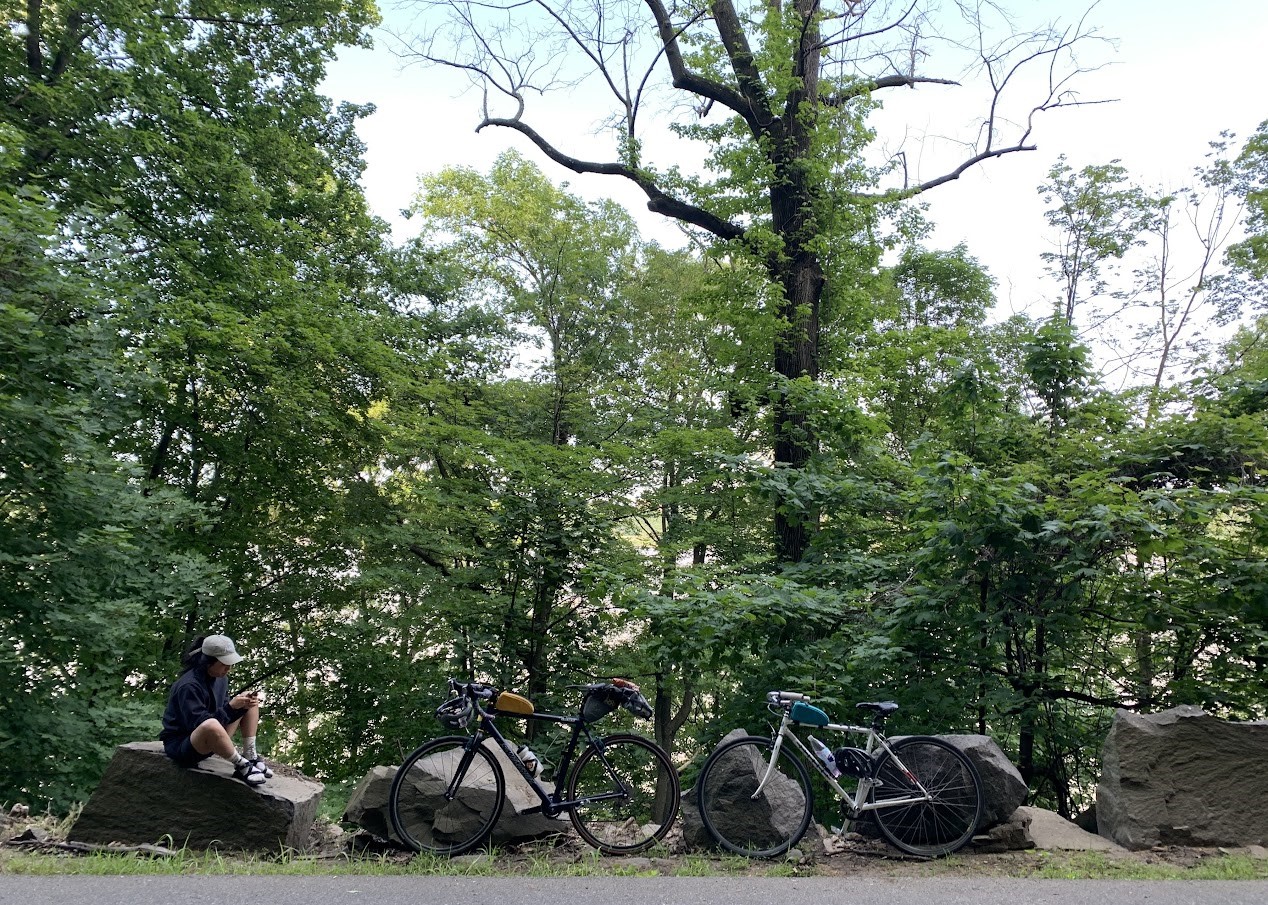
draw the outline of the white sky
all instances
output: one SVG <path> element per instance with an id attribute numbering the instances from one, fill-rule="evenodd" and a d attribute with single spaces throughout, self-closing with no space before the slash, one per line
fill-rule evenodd
<path id="1" fill-rule="evenodd" d="M 1181 187 L 1223 129 L 1244 137 L 1268 117 L 1268 0 L 1100 0 L 1089 20 L 1119 47 L 1096 50 L 1097 58 L 1110 64 L 1078 82 L 1084 100 L 1116 99 L 1116 103 L 1053 111 L 1040 116 L 1032 140 L 1039 149 L 991 161 L 925 196 L 937 229 L 930 244 L 947 249 L 962 240 L 997 279 L 1002 314 L 1032 308 L 1050 287 L 1042 278 L 1041 252 L 1049 247 L 1037 187 L 1062 151 L 1075 169 L 1117 158 L 1146 186 Z M 398 212 L 409 203 L 420 175 L 452 164 L 487 169 L 500 152 L 512 146 L 539 163 L 549 177 L 588 197 L 611 196 L 625 205 L 637 218 L 645 238 L 678 245 L 674 223 L 645 211 L 645 197 L 622 179 L 571 174 L 544 158 L 521 136 L 503 128 L 473 133 L 480 116 L 478 94 L 459 95 L 462 83 L 441 69 L 403 67 L 381 39 L 374 51 L 349 50 L 331 67 L 324 89 L 333 99 L 375 104 L 378 112 L 361 122 L 359 131 L 368 148 L 364 187 L 373 210 L 394 224 L 399 237 L 410 231 Z M 612 159 L 605 141 L 587 132 L 601 112 L 577 120 L 577 101 L 557 96 L 538 103 L 525 117 L 567 152 L 593 159 Z M 947 127 L 939 118 L 965 90 L 930 86 L 883 97 L 889 116 L 901 117 L 907 133 L 944 132 Z M 1084 6 L 1067 0 L 1008 0 L 1007 5 L 1025 14 L 1049 18 L 1068 17 Z M 389 24 L 401 22 L 400 13 L 384 8 Z M 921 176 L 935 175 L 927 164 Z"/>

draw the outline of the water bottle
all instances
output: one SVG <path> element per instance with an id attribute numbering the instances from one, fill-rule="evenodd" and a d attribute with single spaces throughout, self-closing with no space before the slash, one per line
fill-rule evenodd
<path id="1" fill-rule="evenodd" d="M 824 765 L 829 773 L 833 778 L 837 778 L 841 776 L 841 772 L 837 766 L 835 758 L 831 750 L 825 745 L 813 736 L 809 736 L 809 740 L 811 748 Z"/>
<path id="2" fill-rule="evenodd" d="M 532 750 L 526 744 L 520 746 L 517 751 L 518 756 L 526 768 L 535 778 L 539 778 L 541 774 L 541 767 L 540 760 Z"/>

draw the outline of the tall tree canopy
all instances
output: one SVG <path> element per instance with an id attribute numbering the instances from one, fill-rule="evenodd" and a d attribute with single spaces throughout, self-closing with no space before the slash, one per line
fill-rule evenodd
<path id="1" fill-rule="evenodd" d="M 991 158 L 1028 148 L 1034 114 L 1069 102 L 1070 52 L 1087 35 L 1082 25 L 1025 32 L 989 4 L 960 5 L 967 18 L 977 73 L 988 86 L 976 145 L 944 173 L 922 180 L 885 180 L 890 163 L 869 163 L 868 148 L 877 136 L 868 121 L 883 90 L 956 82 L 926 70 L 933 45 L 943 40 L 930 3 L 852 0 L 835 10 L 810 1 L 743 6 L 727 0 L 667 7 L 659 0 L 606 4 L 528 3 L 425 2 L 430 16 L 448 18 L 411 44 L 416 57 L 464 70 L 484 88 L 485 108 L 480 128 L 496 126 L 519 131 L 551 159 L 574 172 L 604 174 L 630 180 L 647 195 L 649 209 L 688 224 L 754 258 L 777 290 L 772 301 L 781 326 L 768 352 L 778 381 L 769 394 L 775 463 L 796 470 L 807 465 L 816 447 L 809 412 L 799 405 L 796 384 L 819 380 L 825 295 L 843 305 L 877 262 L 879 222 L 890 202 L 918 195 Z M 529 96 L 586 80 L 608 96 L 607 114 L 619 137 L 609 160 L 586 160 L 563 151 L 571 137 L 549 137 L 533 126 Z M 702 144 L 703 173 L 688 172 L 651 161 L 645 134 L 662 102 L 676 109 L 671 127 L 681 138 Z M 807 550 L 817 516 L 776 501 L 773 522 L 778 559 L 797 562 Z M 1047 72 L 1048 80 L 1028 104 L 1013 100 L 1014 88 L 1027 62 Z"/>
<path id="2" fill-rule="evenodd" d="M 353 781 L 439 728 L 424 716 L 449 676 L 467 675 L 525 691 L 545 708 L 575 705 L 568 683 L 625 673 L 655 691 L 655 735 L 683 763 L 698 761 L 726 730 L 764 716 L 761 693 L 777 685 L 807 690 L 838 711 L 866 695 L 900 699 L 897 731 L 989 730 L 1018 762 L 1036 798 L 1071 814 L 1085 803 L 1108 714 L 1192 702 L 1236 719 L 1265 716 L 1268 402 L 1263 256 L 1264 129 L 1239 148 L 1226 137 L 1187 190 L 1145 191 L 1121 165 L 1057 162 L 1043 188 L 1057 241 L 1044 262 L 1058 282 L 1051 319 L 992 318 L 995 284 L 971 244 L 936 250 L 913 198 L 991 157 L 1028 150 L 1032 114 L 1072 102 L 1062 71 L 1084 30 L 1028 32 L 1003 19 L 1000 43 L 989 39 L 998 4 L 949 3 L 967 16 L 967 46 L 924 1 L 665 6 L 658 0 L 587 4 L 437 2 L 419 53 L 485 83 L 489 134 L 527 140 L 564 168 L 625 178 L 691 235 L 691 248 L 671 251 L 645 242 L 617 204 L 585 201 L 514 151 L 483 172 L 459 166 L 424 176 L 412 209 L 420 234 L 395 248 L 364 203 L 356 107 L 333 107 L 317 87 L 340 43 L 361 43 L 375 12 L 358 2 L 96 3 L 8 2 L 0 74 L 0 751 L 28 754 L 0 775 L 0 797 L 66 809 L 90 791 L 114 742 L 152 736 L 179 650 L 194 633 L 226 629 L 250 655 L 241 672 L 270 691 L 266 748 L 331 782 Z M 880 150 L 880 101 L 901 87 L 960 93 L 944 72 L 967 47 L 986 89 L 979 142 L 929 179 Z M 530 125 L 534 92 L 567 84 L 610 94 L 619 139 L 608 157 L 587 162 Z M 660 166 L 651 115 L 666 111 L 683 146 L 700 149 L 698 170 Z M 1131 380 L 1112 386 L 1103 337 L 1112 331 Z M 533 745 L 549 764 L 557 742 L 548 732 Z M 1038 95 L 1010 109 L 1021 80 Z"/>
<path id="3" fill-rule="evenodd" d="M 74 512 L 76 538 L 118 548 L 105 598 L 128 600 L 105 633 L 108 607 L 90 607 L 76 619 L 18 620 L 4 638 L 5 649 L 33 655 L 39 638 L 53 638 L 60 679 L 31 663 L 13 674 L 16 690 L 41 688 L 35 712 L 83 713 L 84 727 L 32 746 L 53 762 L 69 763 L 81 781 L 135 721 L 108 721 L 113 703 L 164 689 L 189 635 L 229 626 L 249 647 L 296 651 L 305 614 L 349 574 L 348 549 L 327 531 L 378 439 L 364 417 L 389 369 L 375 288 L 382 239 L 357 184 L 362 167 L 353 106 L 335 110 L 316 88 L 339 44 L 358 42 L 376 16 L 370 4 L 314 1 L 297 4 L 243 3 L 227 9 L 189 3 L 34 3 L 6 4 L 0 71 L 4 169 L 19 206 L 40 195 L 51 212 L 12 237 L 11 316 L 35 320 L 12 336 L 16 361 L 46 361 L 56 348 L 64 377 L 46 388 L 55 411 L 79 412 L 79 422 L 29 437 L 36 446 L 5 465 L 6 478 L 53 473 L 33 466 L 58 463 L 62 481 L 81 475 L 115 503 L 87 500 Z M 73 592 L 20 579 L 16 586 L 30 613 L 53 613 Z M 61 798 L 66 793 L 40 761 L 25 792 Z M 256 658 L 257 671 L 286 673 L 295 656 Z M 37 531 L 22 555 L 57 556 Z M 20 431 L 25 409 L 14 407 L 4 432 Z M 178 542 L 181 558 L 164 561 L 161 544 Z M 9 500 L 27 520 L 36 516 L 26 502 Z M 124 593 L 148 575 L 149 593 Z M 41 242 L 57 251 L 41 262 Z"/>

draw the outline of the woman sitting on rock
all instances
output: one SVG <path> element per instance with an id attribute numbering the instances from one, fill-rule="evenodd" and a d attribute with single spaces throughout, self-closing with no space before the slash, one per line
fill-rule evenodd
<path id="1" fill-rule="evenodd" d="M 234 665 L 242 660 L 230 638 L 224 635 L 212 635 L 196 640 L 182 658 L 183 672 L 171 688 L 163 719 L 163 728 L 159 736 L 168 757 L 183 767 L 193 767 L 214 753 L 231 763 L 235 777 L 252 786 L 260 786 L 274 774 L 255 750 L 256 735 L 259 722 L 259 699 L 257 691 L 243 692 L 229 699 L 227 676 Z M 240 730 L 243 742 L 241 753 L 234 746 L 233 735 Z"/>

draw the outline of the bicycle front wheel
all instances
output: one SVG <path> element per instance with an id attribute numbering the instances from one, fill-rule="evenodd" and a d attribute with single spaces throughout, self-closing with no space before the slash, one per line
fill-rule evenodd
<path id="1" fill-rule="evenodd" d="M 680 792 L 677 774 L 665 752 L 647 739 L 634 735 L 613 735 L 603 739 L 594 747 L 588 747 L 580 757 L 569 778 L 567 795 L 570 800 L 583 802 L 571 807 L 570 818 L 579 835 L 589 844 L 607 854 L 629 854 L 647 849 L 668 834 L 677 813 Z"/>
<path id="2" fill-rule="evenodd" d="M 713 752 L 705 762 L 697 782 L 697 800 L 703 824 L 712 837 L 726 850 L 753 858 L 767 858 L 781 855 L 798 842 L 808 829 L 812 817 L 813 794 L 807 769 L 787 746 L 781 746 L 774 770 L 767 775 L 773 752 L 773 741 L 769 738 L 746 736 L 727 743 Z"/>
<path id="3" fill-rule="evenodd" d="M 424 851 L 444 855 L 458 855 L 475 848 L 488 836 L 500 816 L 504 801 L 505 781 L 501 768 L 490 751 L 470 738 L 454 736 L 435 740 L 423 745 L 409 755 L 396 773 L 389 794 L 389 816 L 398 839 L 415 852 Z"/>
<path id="4" fill-rule="evenodd" d="M 879 806 L 872 812 L 881 834 L 894 846 L 907 853 L 922 857 L 941 857 L 957 851 L 971 840 L 978 826 L 983 804 L 981 780 L 975 767 L 963 753 L 949 743 L 933 737 L 909 737 L 892 744 L 892 755 L 886 751 L 877 761 L 875 774 L 878 784 L 873 788 L 872 801 Z M 896 800 L 908 803 L 885 805 Z"/>

